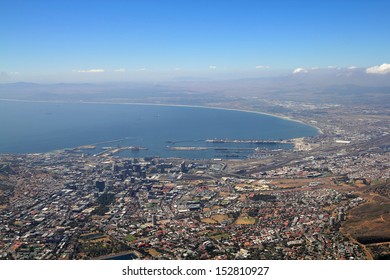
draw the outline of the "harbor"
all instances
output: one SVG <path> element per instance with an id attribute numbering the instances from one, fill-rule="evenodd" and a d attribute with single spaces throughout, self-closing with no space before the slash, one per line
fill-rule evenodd
<path id="1" fill-rule="evenodd" d="M 238 148 L 212 147 L 206 147 L 182 146 L 173 147 L 171 146 L 167 146 L 167 149 L 177 151 L 201 151 L 206 150 L 225 151 L 255 151 L 255 148 Z"/>
<path id="2" fill-rule="evenodd" d="M 291 141 L 289 140 L 243 140 L 225 139 L 208 139 L 204 141 L 208 143 L 233 143 L 252 144 L 280 144 L 291 143 Z"/>

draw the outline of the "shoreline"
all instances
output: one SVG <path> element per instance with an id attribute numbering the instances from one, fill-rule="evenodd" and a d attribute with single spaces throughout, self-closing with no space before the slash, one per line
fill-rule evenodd
<path id="1" fill-rule="evenodd" d="M 29 103 L 29 102 L 36 103 L 71 104 L 91 104 L 114 105 L 131 105 L 154 106 L 178 107 L 191 108 L 197 108 L 208 109 L 223 110 L 250 113 L 265 115 L 285 120 L 298 123 L 314 128 L 318 134 L 323 134 L 323 131 L 318 127 L 300 120 L 293 119 L 286 116 L 257 111 L 253 111 L 244 109 L 236 109 L 230 108 L 209 106 L 197 105 L 172 104 L 168 103 L 155 103 L 133 102 L 120 102 L 98 101 L 82 101 L 84 100 L 76 101 L 57 101 L 37 100 L 39 101 L 31 100 L 9 99 L 0 98 L 0 101 L 16 102 L 20 102 Z"/>

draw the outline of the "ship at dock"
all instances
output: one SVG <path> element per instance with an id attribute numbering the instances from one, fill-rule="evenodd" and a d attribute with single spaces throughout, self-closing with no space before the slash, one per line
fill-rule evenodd
<path id="1" fill-rule="evenodd" d="M 274 144 L 289 143 L 285 140 L 241 140 L 235 139 L 237 140 L 231 139 L 208 139 L 204 141 L 208 143 L 233 143 L 252 144 Z"/>

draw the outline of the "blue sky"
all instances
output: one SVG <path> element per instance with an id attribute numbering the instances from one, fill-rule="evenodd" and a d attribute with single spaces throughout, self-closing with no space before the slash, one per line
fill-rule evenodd
<path id="1" fill-rule="evenodd" d="M 93 76 L 97 79 L 125 80 L 149 75 L 154 78 L 187 75 L 213 75 L 223 73 L 252 76 L 270 75 L 299 68 L 336 66 L 343 67 L 369 67 L 390 62 L 390 1 L 367 0 L 287 1 L 249 1 L 245 0 L 235 1 L 162 1 L 132 0 L 100 1 L 95 0 L 37 1 L 0 0 L 0 70 L 3 76 L 29 80 L 71 80 L 78 81 Z"/>

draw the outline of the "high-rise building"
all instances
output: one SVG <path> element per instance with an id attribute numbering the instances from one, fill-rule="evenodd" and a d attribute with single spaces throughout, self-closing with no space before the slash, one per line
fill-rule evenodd
<path id="1" fill-rule="evenodd" d="M 338 215 L 338 220 L 340 221 L 344 221 L 345 219 L 345 213 L 339 212 Z"/>
<path id="2" fill-rule="evenodd" d="M 180 171 L 184 173 L 185 172 L 187 172 L 187 168 L 185 162 L 186 161 L 182 161 L 180 165 Z"/>
<path id="3" fill-rule="evenodd" d="M 155 226 L 157 225 L 157 218 L 155 214 L 153 214 L 152 217 L 152 225 Z"/>
<path id="4" fill-rule="evenodd" d="M 329 224 L 330 226 L 334 226 L 335 224 L 335 217 L 330 217 Z"/>
<path id="5" fill-rule="evenodd" d="M 105 182 L 103 181 L 96 181 L 96 188 L 97 188 L 99 192 L 103 192 L 105 188 Z"/>
<path id="6" fill-rule="evenodd" d="M 338 221 L 340 222 L 345 220 L 345 216 L 344 207 L 340 207 L 339 210 L 338 217 Z"/>

